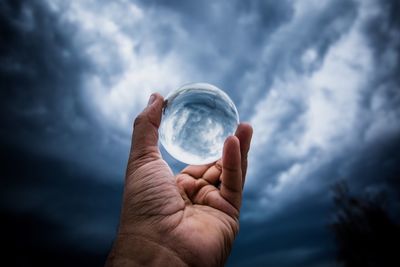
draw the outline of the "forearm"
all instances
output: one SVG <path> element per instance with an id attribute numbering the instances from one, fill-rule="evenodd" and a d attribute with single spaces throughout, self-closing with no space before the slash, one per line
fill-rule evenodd
<path id="1" fill-rule="evenodd" d="M 189 266 L 172 250 L 160 245 L 155 242 L 139 236 L 124 235 L 126 236 L 119 236 L 116 240 L 106 262 L 105 267 L 116 267 L 149 266 L 175 266 L 180 267 Z"/>

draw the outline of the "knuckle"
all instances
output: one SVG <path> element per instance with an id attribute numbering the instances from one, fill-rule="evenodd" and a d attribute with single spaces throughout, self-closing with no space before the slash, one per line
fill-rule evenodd
<path id="1" fill-rule="evenodd" d="M 178 175 L 176 178 L 176 182 L 177 184 L 181 184 L 184 183 L 185 179 L 186 178 L 182 175 Z"/>
<path id="2" fill-rule="evenodd" d="M 223 161 L 219 160 L 215 163 L 215 167 L 220 171 L 222 171 L 223 167 L 222 166 L 222 162 Z"/>
<path id="3" fill-rule="evenodd" d="M 135 118 L 134 123 L 134 128 L 138 127 L 137 126 L 141 124 L 147 119 L 145 115 L 144 114 L 140 114 Z"/>
<path id="4" fill-rule="evenodd" d="M 230 175 L 234 175 L 238 173 L 240 169 L 239 166 L 225 165 L 222 166 L 224 172 Z"/>

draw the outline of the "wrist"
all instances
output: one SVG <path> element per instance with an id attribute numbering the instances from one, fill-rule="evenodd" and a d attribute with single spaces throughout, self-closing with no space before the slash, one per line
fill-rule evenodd
<path id="1" fill-rule="evenodd" d="M 174 266 L 181 267 L 188 266 L 179 256 L 176 252 L 166 247 L 161 245 L 154 241 L 145 237 L 129 235 L 119 235 L 115 241 L 112 249 L 109 255 L 105 266 L 110 267 L 119 266 L 117 267 L 134 266 Z"/>

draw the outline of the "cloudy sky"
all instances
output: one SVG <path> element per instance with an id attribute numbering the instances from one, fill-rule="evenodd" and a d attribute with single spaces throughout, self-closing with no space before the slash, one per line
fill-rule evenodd
<path id="1" fill-rule="evenodd" d="M 57 0 L 37 1 L 5 0 L 0 2 L 0 139 L 1 211 L 11 248 L 28 256 L 14 259 L 19 265 L 34 260 L 60 258 L 65 265 L 100 266 L 105 259 L 117 226 L 125 165 L 129 149 L 132 121 L 146 104 L 150 94 L 155 91 L 164 95 L 188 82 L 206 82 L 214 84 L 228 93 L 236 104 L 242 121 L 250 122 L 255 127 L 241 218 L 241 231 L 227 266 L 333 266 L 336 262 L 334 237 L 327 227 L 332 215 L 331 185 L 345 179 L 354 193 L 371 194 L 383 191 L 394 197 L 399 184 L 400 140 L 400 6 L 396 0 L 329 0 L 275 1 L 265 0 L 243 1 L 126 0 L 112 1 L 96 0 L 75 1 Z M 184 166 L 163 153 L 176 173 Z M 394 201 L 394 210 L 400 206 Z"/>

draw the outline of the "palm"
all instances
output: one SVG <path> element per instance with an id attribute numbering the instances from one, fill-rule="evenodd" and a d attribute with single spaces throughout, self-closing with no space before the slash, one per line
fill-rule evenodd
<path id="1" fill-rule="evenodd" d="M 131 179 L 132 183 L 128 184 L 126 190 L 130 192 L 133 197 L 126 200 L 128 206 L 135 207 L 130 210 L 133 214 L 123 214 L 125 218 L 143 217 L 143 228 L 150 222 L 157 223 L 161 235 L 169 234 L 167 245 L 172 245 L 175 250 L 177 245 L 194 253 L 197 259 L 213 259 L 214 265 L 222 262 L 228 254 L 231 245 L 238 230 L 238 211 L 234 206 L 224 199 L 216 185 L 219 183 L 222 171 L 220 161 L 214 164 L 205 166 L 190 166 L 186 168 L 175 178 L 165 161 L 158 159 L 142 166 L 128 175 L 134 175 L 136 179 Z M 146 179 L 146 177 L 156 174 L 162 179 Z M 126 229 L 125 233 L 133 234 L 133 229 Z M 135 224 L 136 230 L 142 226 Z"/>
<path id="2" fill-rule="evenodd" d="M 197 167 L 191 166 L 177 176 L 177 181 L 178 185 L 181 189 L 182 198 L 186 199 L 185 204 L 185 214 L 177 228 L 178 236 L 187 237 L 191 232 L 193 237 L 192 239 L 183 238 L 182 242 L 192 251 L 196 251 L 199 259 L 208 259 L 212 260 L 213 266 L 220 265 L 223 263 L 229 252 L 233 241 L 238 231 L 238 212 L 230 203 L 221 196 L 219 189 L 215 186 L 219 181 L 221 173 L 221 169 L 216 165 Z M 204 168 L 204 175 L 200 175 Z M 223 252 L 221 258 L 221 251 Z"/>
<path id="3" fill-rule="evenodd" d="M 189 166 L 175 177 L 181 196 L 185 203 L 183 215 L 178 212 L 176 216 L 181 218 L 175 232 L 178 239 L 185 247 L 197 253 L 196 258 L 201 259 L 208 259 L 213 261 L 213 265 L 220 265 L 226 258 L 239 227 L 238 222 L 238 217 L 239 213 L 235 207 L 222 197 L 220 190 L 216 187 L 220 182 L 220 178 L 222 170 L 219 162 L 215 164 L 206 166 Z M 193 237 L 188 239 L 188 234 Z M 221 258 L 221 251 L 223 252 Z"/>

